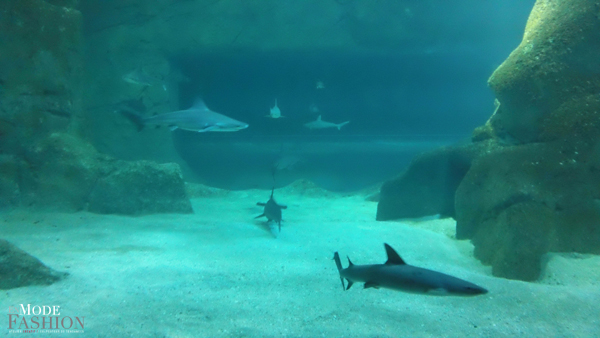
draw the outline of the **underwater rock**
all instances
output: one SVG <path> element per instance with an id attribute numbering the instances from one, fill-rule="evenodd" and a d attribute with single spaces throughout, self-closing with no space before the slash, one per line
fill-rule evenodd
<path id="1" fill-rule="evenodd" d="M 131 162 L 119 161 L 117 169 L 106 176 L 99 179 L 95 185 L 89 197 L 89 211 L 99 213 L 110 213 L 134 215 L 153 213 L 192 213 L 193 211 L 185 190 L 185 186 L 179 166 L 175 163 L 159 164 L 148 161 L 139 161 Z"/>
<path id="2" fill-rule="evenodd" d="M 493 73 L 488 82 L 500 103 L 500 108 L 490 121 L 496 134 L 501 138 L 512 143 L 525 143 L 586 136 L 581 134 L 591 133 L 598 138 L 600 123 L 600 54 L 600 10 L 598 2 L 594 0 L 577 0 L 559 1 L 537 0 L 527 24 L 523 40 L 498 69 Z"/>
<path id="3" fill-rule="evenodd" d="M 118 160 L 99 153 L 88 143 L 76 137 L 61 133 L 55 133 L 24 153 L 25 160 L 21 167 L 19 183 L 23 204 L 30 206 L 45 207 L 63 211 L 73 211 L 86 210 L 99 213 L 141 214 L 162 212 L 185 213 L 192 212 L 191 205 L 186 195 L 184 184 L 178 164 L 158 164 L 146 161 L 132 162 Z"/>
<path id="4" fill-rule="evenodd" d="M 475 160 L 456 192 L 456 216 L 457 224 L 456 235 L 458 239 L 471 239 L 475 247 L 475 256 L 485 263 L 491 264 L 495 276 L 532 281 L 538 278 L 542 268 L 541 257 L 548 252 L 575 252 L 600 253 L 600 205 L 596 202 L 600 197 L 600 156 L 596 147 L 581 148 L 565 142 L 556 143 L 540 143 L 500 148 L 481 156 Z"/>
<path id="5" fill-rule="evenodd" d="M 68 276 L 68 273 L 56 271 L 46 266 L 36 258 L 30 255 L 9 242 L 0 238 L 0 290 L 4 290 L 33 285 L 50 285 Z"/>
<path id="6" fill-rule="evenodd" d="M 20 165 L 16 157 L 8 155 L 0 155 L 0 209 L 17 205 L 20 197 L 20 189 L 18 183 Z"/>
<path id="7" fill-rule="evenodd" d="M 454 206 L 454 197 L 456 189 L 471 166 L 471 161 L 493 144 L 489 142 L 482 142 L 463 146 L 451 146 L 438 149 L 418 155 L 410 164 L 407 170 L 395 179 L 385 182 L 381 188 L 376 219 L 382 221 L 403 218 L 415 218 L 439 214 L 439 215 L 453 217 L 455 213 Z"/>

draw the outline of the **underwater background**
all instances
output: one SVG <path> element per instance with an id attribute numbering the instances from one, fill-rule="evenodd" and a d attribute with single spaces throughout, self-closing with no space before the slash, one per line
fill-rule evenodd
<path id="1" fill-rule="evenodd" d="M 344 0 L 2 0 L 0 8 L 0 334 L 101 337 L 405 337 L 591 337 L 600 336 L 600 40 L 600 0 L 492 0 L 488 1 Z"/>

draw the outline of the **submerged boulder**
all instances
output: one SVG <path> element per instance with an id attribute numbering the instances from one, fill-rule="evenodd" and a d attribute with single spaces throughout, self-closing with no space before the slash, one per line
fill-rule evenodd
<path id="1" fill-rule="evenodd" d="M 537 280 L 542 268 L 541 256 L 550 251 L 568 251 L 600 253 L 600 156 L 591 149 L 574 150 L 564 144 L 542 143 L 508 147 L 492 152 L 475 160 L 456 192 L 457 227 L 456 232 L 457 239 L 471 239 L 475 247 L 475 256 L 485 263 L 492 265 L 494 276 L 527 280 Z"/>
<path id="2" fill-rule="evenodd" d="M 445 147 L 419 155 L 411 162 L 407 170 L 395 179 L 385 182 L 381 188 L 376 219 L 382 221 L 403 218 L 415 218 L 439 214 L 443 216 L 453 217 L 455 215 L 454 198 L 456 190 L 463 178 L 470 168 L 472 160 L 487 150 L 493 144 L 488 142 L 482 143 Z"/>
<path id="3" fill-rule="evenodd" d="M 56 271 L 46 266 L 36 258 L 30 255 L 9 242 L 0 238 L 0 290 L 4 290 L 33 285 L 50 285 L 68 276 L 68 273 Z"/>
<path id="4" fill-rule="evenodd" d="M 98 153 L 91 145 L 76 137 L 67 134 L 55 133 L 38 144 L 26 154 L 26 160 L 23 164 L 19 190 L 23 196 L 23 202 L 27 205 L 70 211 L 88 210 L 99 213 L 114 213 L 134 215 L 153 213 L 192 213 L 192 208 L 186 194 L 184 182 L 178 164 L 161 164 L 145 161 L 123 161 Z"/>
<path id="5" fill-rule="evenodd" d="M 580 129 L 598 130 L 598 111 L 600 111 L 600 11 L 597 0 L 575 0 L 561 1 L 537 0 L 527 24 L 522 42 L 492 75 L 488 82 L 500 104 L 499 111 L 491 118 L 491 123 L 497 135 L 514 143 L 525 143 L 557 139 L 569 137 Z"/>
<path id="6" fill-rule="evenodd" d="M 124 214 L 132 215 L 154 213 L 192 213 L 191 205 L 186 193 L 185 186 L 179 166 L 173 163 L 163 164 L 147 161 L 130 162 L 120 161 L 119 167 L 108 175 L 99 179 L 92 190 L 88 200 L 89 205 L 88 210 L 92 212 Z"/>

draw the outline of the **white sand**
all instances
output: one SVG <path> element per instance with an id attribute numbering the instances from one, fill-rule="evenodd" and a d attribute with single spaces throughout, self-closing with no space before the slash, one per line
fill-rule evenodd
<path id="1" fill-rule="evenodd" d="M 269 191 L 232 192 L 221 196 L 193 199 L 195 215 L 156 215 L 140 217 L 105 216 L 86 213 L 66 214 L 42 213 L 20 210 L 2 214 L 0 220 L 1 236 L 40 259 L 49 266 L 72 274 L 66 279 L 49 287 L 27 287 L 0 292 L 0 307 L 3 311 L 0 334 L 8 336 L 6 308 L 19 304 L 60 305 L 64 316 L 85 316 L 85 335 L 55 334 L 50 336 L 121 337 L 494 337 L 508 336 L 537 337 L 600 337 L 600 256 L 551 255 L 547 276 L 537 284 L 493 278 L 489 270 L 472 257 L 472 244 L 452 239 L 454 222 L 450 220 L 418 222 L 378 222 L 374 220 L 376 204 L 357 196 L 299 194 L 287 188 L 276 192 L 277 201 L 288 204 L 281 233 L 276 240 L 262 221 L 252 219 L 262 211 L 254 203 L 268 199 Z M 383 242 L 391 244 L 408 263 L 448 273 L 488 288 L 489 294 L 475 297 L 445 297 L 416 295 L 386 290 L 364 289 L 357 283 L 350 291 L 343 292 L 332 257 L 334 251 L 350 256 L 356 265 L 385 262 Z"/>

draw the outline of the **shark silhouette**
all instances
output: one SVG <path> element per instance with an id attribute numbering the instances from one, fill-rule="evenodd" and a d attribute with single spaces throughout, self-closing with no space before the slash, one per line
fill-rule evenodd
<path id="1" fill-rule="evenodd" d="M 254 218 L 266 217 L 268 221 L 275 221 L 279 227 L 279 231 L 281 231 L 282 209 L 287 209 L 287 206 L 278 204 L 275 200 L 273 196 L 274 192 L 274 188 L 273 188 L 269 199 L 266 203 L 258 202 L 257 205 L 265 207 L 264 208 L 263 214 L 262 214 Z"/>
<path id="2" fill-rule="evenodd" d="M 322 118 L 320 114 L 315 121 L 312 121 L 304 124 L 305 127 L 311 130 L 316 129 L 337 128 L 339 131 L 344 126 L 350 122 L 350 121 L 343 122 L 338 124 L 322 120 Z"/>
<path id="3" fill-rule="evenodd" d="M 354 282 L 364 282 L 364 288 L 386 288 L 411 293 L 433 295 L 447 295 L 470 296 L 478 295 L 487 293 L 487 290 L 479 286 L 464 280 L 442 273 L 406 264 L 393 248 L 387 244 L 384 244 L 388 259 L 385 264 L 363 265 L 354 265 L 348 257 L 349 266 L 344 269 L 341 264 L 338 252 L 335 252 L 334 259 L 339 272 L 344 291 L 350 289 Z M 347 288 L 344 284 L 344 278 L 348 283 Z"/>
<path id="4" fill-rule="evenodd" d="M 156 116 L 144 117 L 134 110 L 126 109 L 119 111 L 132 121 L 137 126 L 139 130 L 143 129 L 145 125 L 163 125 L 167 126 L 172 130 L 180 129 L 198 132 L 232 132 L 247 128 L 248 124 L 215 112 L 210 110 L 201 99 L 197 99 L 193 106 L 188 109 L 155 115 Z"/>

